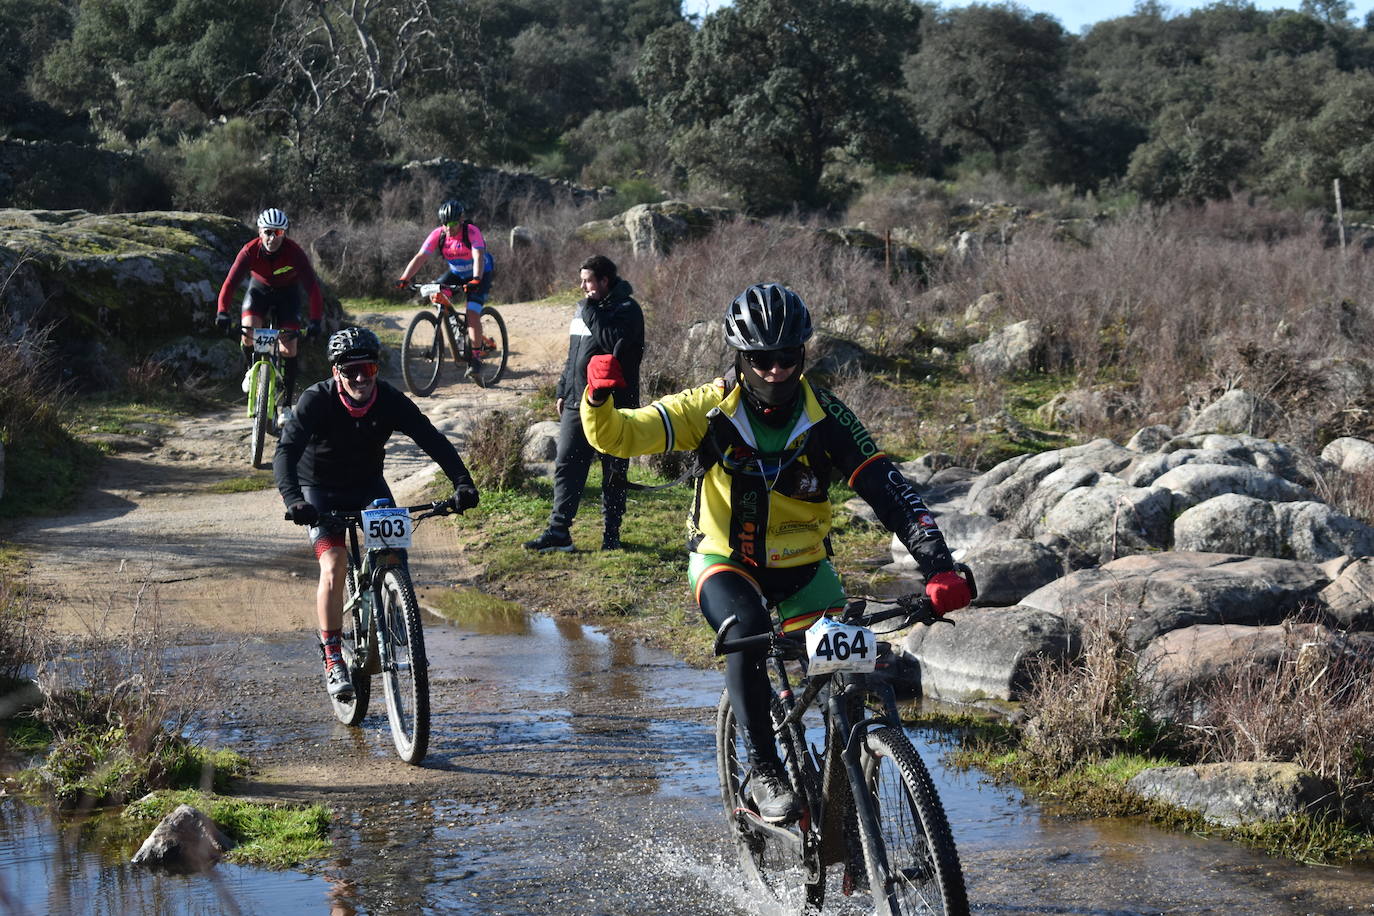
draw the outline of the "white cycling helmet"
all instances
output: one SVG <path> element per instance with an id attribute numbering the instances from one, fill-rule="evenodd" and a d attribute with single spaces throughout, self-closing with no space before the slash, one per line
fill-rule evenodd
<path id="1" fill-rule="evenodd" d="M 276 208 L 269 208 L 262 211 L 257 218 L 257 225 L 259 229 L 279 229 L 284 231 L 289 228 L 289 220 L 284 211 Z"/>

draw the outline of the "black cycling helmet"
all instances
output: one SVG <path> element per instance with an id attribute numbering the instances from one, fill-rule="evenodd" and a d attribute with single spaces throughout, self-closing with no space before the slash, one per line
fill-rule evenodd
<path id="1" fill-rule="evenodd" d="M 331 364 L 338 365 L 350 362 L 369 361 L 379 361 L 382 346 L 376 334 L 366 328 L 348 327 L 338 331 L 330 337 L 327 346 L 327 357 Z"/>
<path id="2" fill-rule="evenodd" d="M 725 321 L 726 339 L 730 346 L 739 350 L 773 350 L 800 347 L 811 337 L 813 329 L 808 309 L 798 294 L 777 282 L 752 285 L 736 297 L 727 310 Z"/>
<path id="3" fill-rule="evenodd" d="M 466 207 L 462 201 L 455 199 L 450 199 L 442 203 L 438 211 L 440 223 L 446 225 L 453 222 L 457 222 L 462 220 L 466 211 Z"/>

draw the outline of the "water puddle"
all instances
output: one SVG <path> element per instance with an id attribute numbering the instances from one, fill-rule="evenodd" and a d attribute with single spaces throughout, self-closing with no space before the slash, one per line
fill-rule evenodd
<path id="1" fill-rule="evenodd" d="M 773 916 L 743 884 L 726 836 L 716 782 L 712 727 L 722 677 L 576 622 L 526 614 L 501 603 L 465 600 L 454 619 L 427 618 L 425 634 L 432 664 L 434 737 L 423 773 L 396 766 L 378 684 L 374 710 L 361 730 L 337 725 L 311 696 L 293 721 L 243 725 L 230 715 L 217 735 L 247 753 L 294 743 L 371 767 L 382 780 L 415 778 L 415 798 L 341 807 L 335 827 L 335 856 L 305 874 L 219 866 L 208 876 L 174 878 L 127 866 L 133 848 L 101 840 L 96 831 L 55 825 L 48 814 L 5 798 L 0 812 L 0 910 L 18 913 L 69 912 L 155 914 L 246 913 L 411 914 L 747 914 Z M 1224 843 L 1166 833 L 1134 821 L 1057 819 L 1010 790 L 943 766 L 940 738 L 918 732 L 915 737 L 950 816 L 975 913 L 1081 914 L 1374 912 L 1374 869 L 1304 868 Z M 298 634 L 260 640 L 251 653 L 265 677 L 300 678 L 307 641 Z M 863 911 L 835 890 L 824 912 L 835 916 Z"/>

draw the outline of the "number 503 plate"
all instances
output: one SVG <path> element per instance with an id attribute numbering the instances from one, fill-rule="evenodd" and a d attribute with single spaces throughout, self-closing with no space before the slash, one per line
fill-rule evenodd
<path id="1" fill-rule="evenodd" d="M 837 672 L 870 672 L 876 669 L 877 643 L 874 633 L 869 628 L 844 624 L 827 617 L 820 617 L 806 632 L 806 643 L 809 659 L 806 674 L 813 675 Z"/>
<path id="2" fill-rule="evenodd" d="M 362 527 L 364 547 L 368 549 L 385 548 L 410 548 L 413 524 L 409 513 L 403 508 L 393 507 L 362 509 Z"/>

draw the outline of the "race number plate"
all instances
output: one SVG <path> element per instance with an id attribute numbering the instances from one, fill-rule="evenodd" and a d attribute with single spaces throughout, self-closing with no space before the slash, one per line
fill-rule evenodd
<path id="1" fill-rule="evenodd" d="M 362 511 L 362 527 L 365 549 L 389 548 L 407 548 L 411 547 L 412 529 L 412 520 L 405 508 L 393 507 L 366 509 Z"/>
<path id="2" fill-rule="evenodd" d="M 876 668 L 877 644 L 874 633 L 868 628 L 843 624 L 830 618 L 822 616 L 806 632 L 806 642 L 808 655 L 807 675 L 814 675 L 838 672 L 871 672 Z"/>
<path id="3" fill-rule="evenodd" d="M 253 348 L 255 353 L 272 353 L 281 330 L 273 328 L 255 328 L 253 332 Z"/>

